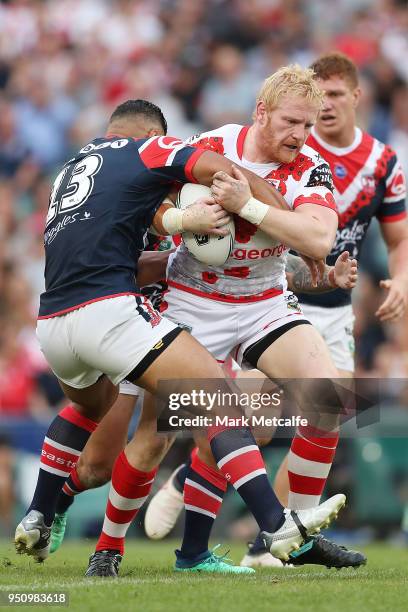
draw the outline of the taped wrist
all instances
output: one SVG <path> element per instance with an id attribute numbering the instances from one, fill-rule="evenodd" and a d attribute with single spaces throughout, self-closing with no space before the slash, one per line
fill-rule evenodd
<path id="1" fill-rule="evenodd" d="M 270 207 L 262 202 L 252 197 L 251 197 L 238 214 L 241 217 L 253 224 L 257 226 L 262 222 L 268 211 Z"/>
<path id="2" fill-rule="evenodd" d="M 172 235 L 180 233 L 183 231 L 183 224 L 182 222 L 185 210 L 180 210 L 173 207 L 165 211 L 162 217 L 162 224 L 168 235 Z"/>

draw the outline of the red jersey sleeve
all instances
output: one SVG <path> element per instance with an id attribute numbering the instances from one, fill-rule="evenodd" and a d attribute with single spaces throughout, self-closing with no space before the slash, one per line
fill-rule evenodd
<path id="1" fill-rule="evenodd" d="M 148 139 L 138 147 L 139 158 L 147 169 L 159 178 L 170 181 L 191 182 L 197 182 L 193 175 L 193 169 L 195 164 L 204 151 L 184 144 L 181 140 L 170 136 L 159 136 Z"/>

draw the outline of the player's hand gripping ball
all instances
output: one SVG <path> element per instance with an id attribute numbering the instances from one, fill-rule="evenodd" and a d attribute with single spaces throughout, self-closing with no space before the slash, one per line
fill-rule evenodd
<path id="1" fill-rule="evenodd" d="M 235 234 L 235 225 L 232 219 L 222 228 L 226 231 L 226 235 L 199 234 L 188 231 L 182 233 L 182 238 L 186 247 L 189 251 L 197 260 L 210 265 L 216 266 L 224 264 L 232 252 L 234 244 Z M 175 204 L 177 208 L 182 209 L 186 208 L 201 198 L 207 199 L 211 197 L 211 191 L 208 187 L 198 184 L 189 183 L 184 185 L 178 194 Z"/>

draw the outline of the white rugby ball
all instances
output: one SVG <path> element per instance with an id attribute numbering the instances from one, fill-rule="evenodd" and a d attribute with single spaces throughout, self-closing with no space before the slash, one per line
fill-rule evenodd
<path id="1" fill-rule="evenodd" d="M 224 264 L 233 251 L 235 236 L 235 225 L 232 219 L 226 226 L 229 231 L 226 236 L 219 236 L 208 234 L 196 234 L 188 231 L 182 233 L 182 238 L 189 252 L 199 261 L 211 265 L 216 266 Z M 182 209 L 186 208 L 200 198 L 211 196 L 211 191 L 209 187 L 198 184 L 187 183 L 183 185 L 177 196 L 176 203 L 177 208 Z"/>

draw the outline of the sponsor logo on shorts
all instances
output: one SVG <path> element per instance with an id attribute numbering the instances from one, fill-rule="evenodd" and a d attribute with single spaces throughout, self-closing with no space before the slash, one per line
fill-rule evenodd
<path id="1" fill-rule="evenodd" d="M 355 350 L 355 341 L 353 335 L 353 326 L 345 326 L 344 330 L 347 337 L 347 344 L 349 352 L 351 356 L 354 356 Z"/>
<path id="2" fill-rule="evenodd" d="M 159 313 L 155 310 L 150 302 L 143 296 L 143 301 L 137 296 L 136 298 L 137 310 L 144 320 L 149 323 L 153 328 L 159 324 L 162 319 Z"/>
<path id="3" fill-rule="evenodd" d="M 155 344 L 152 348 L 151 350 L 156 350 L 161 349 L 164 345 L 163 340 L 161 340 Z"/>
<path id="4" fill-rule="evenodd" d="M 302 310 L 298 301 L 298 298 L 293 294 L 289 294 L 291 295 L 285 295 L 285 299 L 286 303 L 288 309 L 301 313 L 302 313 Z"/>
<path id="5" fill-rule="evenodd" d="M 192 326 L 190 326 L 184 323 L 180 322 L 175 322 L 176 325 L 189 333 L 193 332 L 192 331 Z"/>

